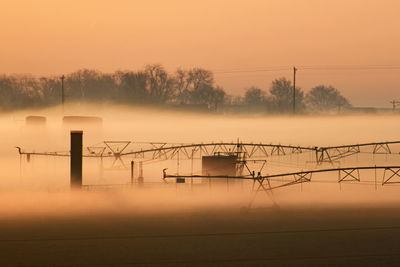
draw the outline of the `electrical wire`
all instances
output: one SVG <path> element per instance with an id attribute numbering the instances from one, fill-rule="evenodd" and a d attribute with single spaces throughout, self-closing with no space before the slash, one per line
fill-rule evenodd
<path id="1" fill-rule="evenodd" d="M 334 71 L 359 71 L 382 70 L 400 70 L 400 65 L 300 65 L 296 67 L 297 71 L 309 71 L 313 70 L 320 71 L 327 71 L 325 70 Z M 214 70 L 213 73 L 217 75 L 222 74 L 232 74 L 247 73 L 270 72 L 292 71 L 294 66 L 277 66 L 275 67 L 267 67 L 252 69 L 245 69 L 223 70 Z"/>

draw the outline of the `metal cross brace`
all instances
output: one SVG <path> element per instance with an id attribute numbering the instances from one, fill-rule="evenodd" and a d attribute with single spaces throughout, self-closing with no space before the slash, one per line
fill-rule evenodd
<path id="1" fill-rule="evenodd" d="M 352 169 L 350 170 L 339 170 L 338 173 L 338 181 L 339 183 L 345 181 L 360 181 L 360 178 L 359 169 Z M 353 175 L 353 171 L 354 172 L 357 171 L 357 176 Z M 345 175 L 342 177 L 341 178 L 341 173 L 342 171 Z M 350 179 L 345 179 L 348 178 Z"/>
<path id="2" fill-rule="evenodd" d="M 382 185 L 387 184 L 389 184 L 400 183 L 400 181 L 396 182 L 389 182 L 392 178 L 398 176 L 396 177 L 400 177 L 399 171 L 400 173 L 400 168 L 396 170 L 396 171 L 391 168 L 385 168 L 382 181 Z M 386 171 L 390 171 L 392 172 L 391 176 L 386 179 L 385 180 L 386 172 Z"/>

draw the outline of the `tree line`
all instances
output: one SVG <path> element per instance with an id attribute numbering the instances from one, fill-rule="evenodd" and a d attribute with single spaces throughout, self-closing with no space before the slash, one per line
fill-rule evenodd
<path id="1" fill-rule="evenodd" d="M 117 71 L 113 73 L 104 73 L 96 70 L 82 69 L 65 75 L 64 82 L 64 94 L 67 102 L 82 101 L 97 101 L 138 105 L 177 106 L 185 108 L 201 107 L 205 110 L 241 112 L 287 113 L 292 111 L 293 101 L 293 89 L 292 82 L 285 78 L 278 78 L 273 81 L 268 91 L 255 87 L 246 88 L 243 96 L 232 96 L 226 93 L 224 89 L 215 83 L 214 75 L 211 71 L 200 68 L 184 69 L 179 69 L 172 73 L 168 73 L 162 65 L 155 64 L 146 66 L 143 70 L 135 71 Z M 61 98 L 61 80 L 59 76 L 37 77 L 30 75 L 0 75 L 0 109 L 5 110 L 13 110 L 25 108 L 50 106 L 60 104 Z M 349 101 L 336 89 L 330 86 L 319 85 L 313 88 L 306 94 L 297 86 L 295 90 L 296 112 L 325 112 L 333 110 L 339 107 L 350 107 Z"/>

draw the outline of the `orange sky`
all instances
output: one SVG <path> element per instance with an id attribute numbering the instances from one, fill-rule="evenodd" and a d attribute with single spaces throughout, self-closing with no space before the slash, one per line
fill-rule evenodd
<path id="1" fill-rule="evenodd" d="M 172 71 L 179 67 L 203 67 L 214 71 L 263 69 L 283 65 L 288 71 L 272 72 L 256 72 L 216 74 L 216 81 L 231 93 L 243 93 L 243 88 L 253 85 L 268 89 L 272 79 L 281 76 L 291 77 L 290 66 L 337 65 L 341 66 L 390 65 L 400 67 L 400 1 L 396 0 L 222 0 L 191 1 L 187 0 L 151 0 L 143 1 L 115 0 L 111 1 L 95 0 L 37 0 L 33 1 L 1 0 L 0 5 L 0 73 L 58 74 L 70 72 L 82 68 L 94 68 L 104 71 L 113 71 L 119 69 L 139 69 L 150 63 L 160 63 Z M 400 69 L 386 70 L 298 70 L 298 85 L 307 91 L 314 85 L 329 84 L 335 86 L 356 105 L 390 106 L 389 100 L 400 99 Z"/>

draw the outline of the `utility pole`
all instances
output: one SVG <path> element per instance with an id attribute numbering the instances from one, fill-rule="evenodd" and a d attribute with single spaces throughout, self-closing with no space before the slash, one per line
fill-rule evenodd
<path id="1" fill-rule="evenodd" d="M 63 74 L 60 79 L 61 79 L 61 99 L 63 112 L 64 114 L 64 81 L 65 77 Z"/>
<path id="2" fill-rule="evenodd" d="M 293 67 L 293 114 L 297 113 L 296 112 L 295 96 L 296 90 L 296 74 L 297 68 L 295 67 Z"/>

